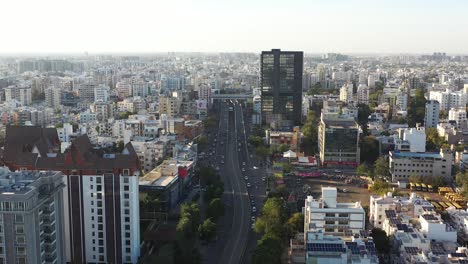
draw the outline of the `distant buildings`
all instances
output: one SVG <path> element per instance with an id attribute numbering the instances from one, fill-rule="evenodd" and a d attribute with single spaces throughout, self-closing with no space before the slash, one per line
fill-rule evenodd
<path id="1" fill-rule="evenodd" d="M 364 104 L 368 105 L 369 103 L 369 88 L 368 86 L 364 84 L 360 84 L 357 89 L 357 95 L 356 93 L 357 103 L 360 104 Z"/>
<path id="2" fill-rule="evenodd" d="M 426 102 L 425 111 L 425 128 L 432 128 L 437 127 L 437 126 L 439 122 L 440 109 L 440 105 L 439 101 L 435 100 L 429 100 Z"/>
<path id="3" fill-rule="evenodd" d="M 11 172 L 5 167 L 0 169 L 0 232 L 1 242 L 0 263 L 66 263 L 66 243 L 65 236 L 69 229 L 65 228 L 65 217 L 68 217 L 64 211 L 68 206 L 64 200 L 65 186 L 63 176 L 60 172 L 39 172 L 27 171 Z"/>
<path id="4" fill-rule="evenodd" d="M 452 108 L 465 107 L 467 102 L 467 94 L 463 91 L 452 91 L 449 89 L 444 90 L 446 91 L 430 91 L 429 95 L 429 99 L 438 101 L 440 104 L 440 110 L 448 111 Z"/>
<path id="5" fill-rule="evenodd" d="M 31 87 L 11 86 L 4 88 L 5 96 L 5 100 L 8 102 L 16 100 L 18 102 L 23 106 L 27 106 L 31 104 L 32 102 L 32 91 Z"/>
<path id="6" fill-rule="evenodd" d="M 262 122 L 267 123 L 289 121 L 290 125 L 286 124 L 283 126 L 292 128 L 292 126 L 301 124 L 302 85 L 303 65 L 303 52 L 282 51 L 278 49 L 274 49 L 270 51 L 263 51 L 261 55 L 261 95 L 262 117 Z"/>
<path id="7" fill-rule="evenodd" d="M 448 114 L 448 117 L 449 121 L 455 121 L 456 125 L 456 127 L 458 130 L 462 130 L 465 128 L 467 128 L 467 118 L 466 109 L 465 107 L 461 107 L 459 108 L 451 108 Z"/>
<path id="8" fill-rule="evenodd" d="M 45 101 L 47 106 L 52 108 L 55 109 L 60 109 L 61 105 L 61 101 L 62 97 L 61 89 L 53 87 L 50 87 L 44 90 L 45 94 Z"/>
<path id="9" fill-rule="evenodd" d="M 348 104 L 354 102 L 353 91 L 353 87 L 354 87 L 352 83 L 347 83 L 342 86 L 340 90 L 340 100 Z"/>

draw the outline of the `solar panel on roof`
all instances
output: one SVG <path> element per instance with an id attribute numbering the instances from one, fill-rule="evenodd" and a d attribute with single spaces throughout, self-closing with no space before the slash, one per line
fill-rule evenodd
<path id="1" fill-rule="evenodd" d="M 409 254 L 415 255 L 418 254 L 419 250 L 419 248 L 415 247 L 404 247 L 405 251 Z"/>
<path id="2" fill-rule="evenodd" d="M 392 218 L 396 217 L 396 212 L 393 210 L 385 210 L 385 215 L 386 213 L 387 218 Z"/>
<path id="3" fill-rule="evenodd" d="M 452 257 L 456 257 L 463 258 L 468 256 L 464 253 L 454 252 L 455 253 L 450 253 Z"/>

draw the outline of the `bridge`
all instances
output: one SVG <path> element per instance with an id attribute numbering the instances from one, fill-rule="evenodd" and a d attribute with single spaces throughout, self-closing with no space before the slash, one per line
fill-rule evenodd
<path id="1" fill-rule="evenodd" d="M 213 94 L 212 93 L 211 98 L 212 101 L 217 100 L 245 100 L 252 99 L 254 95 L 250 94 Z"/>

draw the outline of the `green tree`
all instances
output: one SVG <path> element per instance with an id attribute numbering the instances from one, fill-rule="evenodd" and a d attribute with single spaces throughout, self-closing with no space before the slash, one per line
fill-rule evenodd
<path id="1" fill-rule="evenodd" d="M 376 249 L 382 254 L 388 254 L 390 250 L 390 241 L 385 231 L 379 228 L 373 228 L 371 232 L 371 235 L 374 241 Z"/>
<path id="2" fill-rule="evenodd" d="M 379 155 L 379 142 L 376 138 L 375 136 L 364 136 L 360 141 L 360 158 L 361 162 L 365 162 L 369 164 L 373 164 L 375 162 Z"/>
<path id="3" fill-rule="evenodd" d="M 391 191 L 391 185 L 388 183 L 379 179 L 377 180 L 375 180 L 370 189 L 371 192 L 375 194 L 381 195 L 385 194 L 390 191 Z"/>
<path id="4" fill-rule="evenodd" d="M 223 204 L 220 199 L 221 198 L 216 198 L 212 200 L 211 200 L 208 206 L 207 211 L 207 216 L 215 221 L 221 216 L 224 214 L 224 208 Z"/>
<path id="5" fill-rule="evenodd" d="M 263 146 L 259 146 L 255 148 L 255 154 L 260 158 L 264 159 L 270 155 L 270 151 L 267 147 Z"/>
<path id="6" fill-rule="evenodd" d="M 458 172 L 455 177 L 456 183 L 461 188 L 463 196 L 468 199 L 468 172 Z"/>
<path id="7" fill-rule="evenodd" d="M 310 110 L 307 116 L 307 118 L 303 127 L 302 128 L 302 132 L 304 136 L 303 141 L 303 148 L 305 152 L 311 155 L 315 154 L 316 152 L 318 141 L 318 119 L 316 115 L 316 111 Z"/>
<path id="8" fill-rule="evenodd" d="M 264 141 L 262 137 L 260 136 L 251 135 L 249 138 L 249 143 L 255 147 L 257 147 L 263 145 Z"/>
<path id="9" fill-rule="evenodd" d="M 426 147 L 427 151 L 439 151 L 441 147 L 444 142 L 444 138 L 439 136 L 438 132 L 436 128 L 429 128 L 427 129 L 426 130 Z"/>
<path id="10" fill-rule="evenodd" d="M 296 234 L 300 232 L 304 232 L 304 215 L 301 213 L 294 213 L 288 220 L 286 224 L 289 236 L 289 237 L 293 237 Z"/>
<path id="11" fill-rule="evenodd" d="M 198 229 L 200 236 L 201 239 L 207 241 L 211 241 L 216 235 L 216 224 L 210 219 L 212 218 L 208 218 L 201 224 L 200 225 Z"/>
<path id="12" fill-rule="evenodd" d="M 267 235 L 257 242 L 257 246 L 253 253 L 252 258 L 252 264 L 281 264 L 281 256 L 283 251 L 282 246 L 281 239 L 273 235 Z"/>
<path id="13" fill-rule="evenodd" d="M 407 113 L 408 121 L 408 125 L 411 127 L 415 127 L 416 123 L 421 123 L 421 125 L 424 121 L 425 113 L 425 108 L 426 100 L 424 96 L 424 90 L 422 89 L 417 89 L 413 98 L 411 98 Z"/>
<path id="14" fill-rule="evenodd" d="M 380 157 L 375 161 L 374 166 L 374 171 L 376 176 L 383 177 L 387 176 L 389 171 L 388 172 L 389 168 L 387 159 L 384 157 Z"/>
<path id="15" fill-rule="evenodd" d="M 271 233 L 281 238 L 285 237 L 285 232 L 284 225 L 286 217 L 286 213 L 284 207 L 284 199 L 277 197 L 271 197 L 273 198 L 268 198 L 264 205 L 262 209 L 262 213 L 260 217 L 258 217 L 255 223 L 255 232 L 262 234 Z"/>
<path id="16" fill-rule="evenodd" d="M 356 169 L 356 172 L 358 176 L 368 176 L 369 170 L 369 169 L 366 164 L 362 163 L 364 164 L 360 164 Z"/>
<path id="17" fill-rule="evenodd" d="M 193 237 L 194 233 L 193 234 L 192 222 L 189 217 L 185 216 L 180 218 L 178 223 L 176 227 L 176 231 L 184 236 L 184 237 L 189 238 Z"/>

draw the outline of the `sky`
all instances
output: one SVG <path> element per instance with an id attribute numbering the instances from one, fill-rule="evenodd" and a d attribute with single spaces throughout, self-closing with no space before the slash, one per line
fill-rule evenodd
<path id="1" fill-rule="evenodd" d="M 309 53 L 339 52 L 344 53 L 429 53 L 440 51 L 450 54 L 468 54 L 468 1 L 461 0 L 235 0 L 20 0 L 0 0 L 0 7 L 0 54 L 43 53 L 117 53 L 121 52 L 140 53 L 163 52 L 258 52 L 275 48 L 286 50 L 300 50 Z"/>

